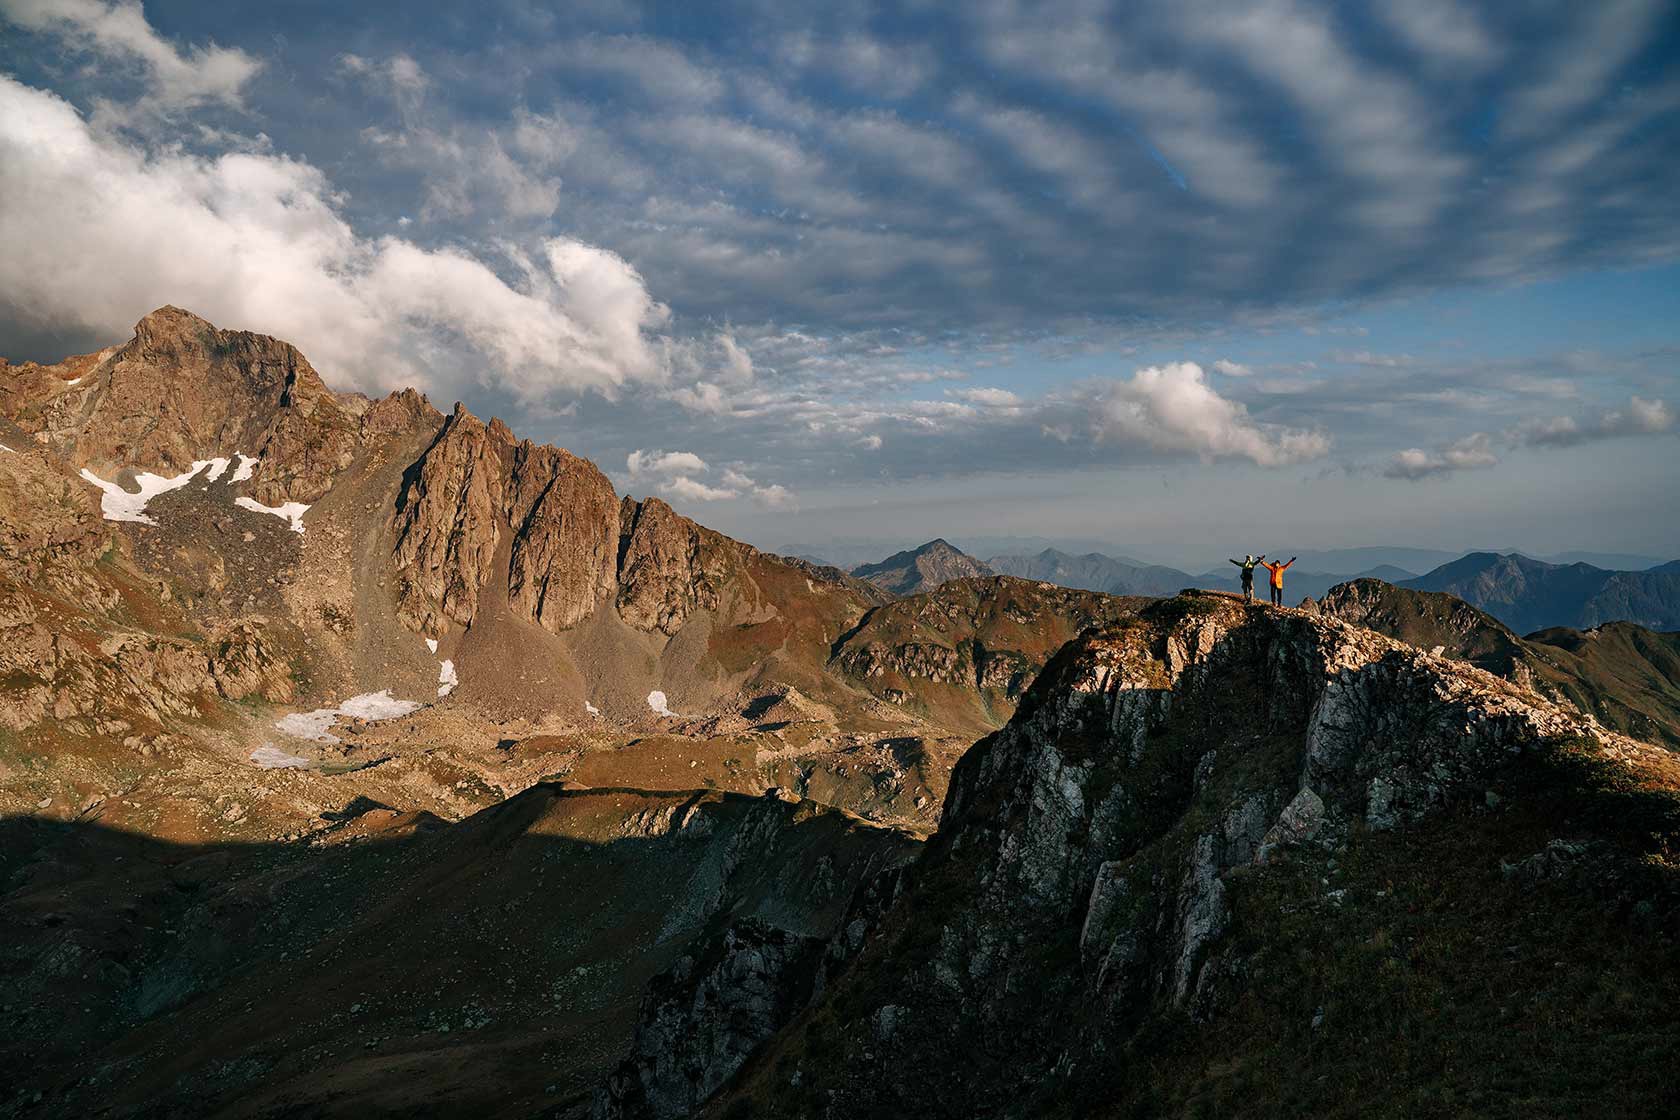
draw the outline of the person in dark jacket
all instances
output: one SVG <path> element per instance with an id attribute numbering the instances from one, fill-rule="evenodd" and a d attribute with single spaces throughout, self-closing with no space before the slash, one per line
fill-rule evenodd
<path id="1" fill-rule="evenodd" d="M 1245 554 L 1245 558 L 1242 562 L 1231 558 L 1230 562 L 1239 567 L 1243 594 L 1245 601 L 1253 602 L 1253 588 L 1254 568 L 1264 560 L 1264 554 L 1257 557 L 1250 554 Z"/>

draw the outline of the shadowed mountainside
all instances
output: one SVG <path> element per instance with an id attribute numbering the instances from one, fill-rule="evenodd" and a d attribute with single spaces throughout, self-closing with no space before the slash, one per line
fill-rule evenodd
<path id="1" fill-rule="evenodd" d="M 1569 1116 L 1585 1111 L 1657 1116 L 1671 1106 L 1680 893 L 1672 847 L 1680 825 L 1680 769 L 1669 752 L 1629 741 L 1502 679 L 1339 621 L 1292 610 L 1245 609 L 1222 596 L 1182 596 L 1069 644 L 1037 679 L 1008 727 L 984 740 L 959 763 L 940 829 L 921 859 L 858 903 L 840 938 L 752 973 L 793 1007 L 773 1029 L 704 1058 L 680 1045 L 715 974 L 662 977 L 637 1026 L 637 1043 L 598 1100 L 598 1117 L 674 1117 L 686 1084 L 722 1084 L 702 1115 L 1138 1116 L 1169 1114 L 1411 1116 L 1429 1112 Z M 646 1062 L 652 1038 L 668 1039 L 671 1064 Z M 739 969 L 728 939 L 703 957 Z"/>
<path id="2" fill-rule="evenodd" d="M 584 790 L 542 784 L 455 825 L 359 801 L 317 823 L 307 843 L 284 845 L 174 845 L 99 826 L 21 818 L 0 821 L 0 1017 L 4 1022 L 0 1107 L 37 1100 L 27 1115 L 274 1117 L 418 1114 L 585 1116 L 591 1091 L 626 1047 L 642 989 L 654 972 L 681 961 L 697 942 L 739 921 L 763 921 L 800 936 L 830 936 L 856 886 L 904 862 L 919 844 L 813 803 L 695 791 Z"/>

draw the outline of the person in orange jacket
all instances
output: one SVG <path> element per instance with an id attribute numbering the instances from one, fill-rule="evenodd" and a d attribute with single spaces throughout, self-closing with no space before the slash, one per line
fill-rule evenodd
<path id="1" fill-rule="evenodd" d="M 1270 573 L 1270 585 L 1271 603 L 1275 606 L 1282 606 L 1283 572 L 1295 562 L 1297 558 L 1292 558 L 1287 562 L 1280 563 L 1262 561 L 1261 566 L 1265 567 Z"/>

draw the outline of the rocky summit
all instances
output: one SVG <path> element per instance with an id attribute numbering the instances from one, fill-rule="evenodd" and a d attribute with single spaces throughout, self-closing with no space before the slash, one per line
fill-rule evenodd
<path id="1" fill-rule="evenodd" d="M 377 400 L 332 391 L 292 346 L 165 307 L 140 320 L 131 339 L 57 364 L 0 364 L 0 1115 L 24 1116 L 1039 1117 L 1671 1114 L 1677 985 L 1680 674 L 1673 636 L 1621 620 L 1526 635 L 1450 594 L 1357 579 L 1292 609 L 1151 582 L 1124 596 L 998 573 L 940 540 L 852 572 L 764 552 L 686 518 L 657 496 L 624 494 L 589 460 L 407 389 Z M 1021 569 L 1073 580 L 1063 556 Z"/>
<path id="2" fill-rule="evenodd" d="M 915 549 L 899 552 L 877 563 L 860 565 L 851 571 L 854 576 L 868 581 L 895 595 L 911 595 L 935 590 L 949 580 L 993 575 L 993 569 L 984 562 L 962 552 L 942 539 L 935 539 Z"/>

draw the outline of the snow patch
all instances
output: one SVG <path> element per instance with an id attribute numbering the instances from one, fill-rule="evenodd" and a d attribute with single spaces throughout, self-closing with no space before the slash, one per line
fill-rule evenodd
<path id="1" fill-rule="evenodd" d="M 438 647 L 438 640 L 434 638 L 426 638 L 425 643 L 431 653 L 436 654 Z"/>
<path id="2" fill-rule="evenodd" d="M 337 707 L 289 714 L 275 723 L 277 729 L 292 737 L 325 743 L 336 743 L 342 741 L 332 734 L 329 729 L 340 716 L 375 721 L 405 716 L 423 707 L 419 702 L 400 699 L 391 696 L 388 689 L 376 693 L 360 694 L 345 701 Z"/>
<path id="3" fill-rule="evenodd" d="M 80 477 L 102 490 L 101 505 L 103 519 L 114 521 L 124 521 L 150 525 L 158 523 L 144 512 L 150 500 L 160 494 L 184 487 L 201 471 L 208 467 L 214 468 L 210 478 L 214 480 L 226 467 L 227 459 L 196 460 L 189 470 L 175 477 L 166 477 L 146 472 L 139 473 L 134 477 L 139 492 L 130 492 L 117 483 L 104 480 L 85 468 L 80 469 Z"/>
<path id="4" fill-rule="evenodd" d="M 216 481 L 227 469 L 230 463 L 230 459 L 223 457 L 210 459 L 211 468 L 205 479 L 206 483 Z"/>
<path id="5" fill-rule="evenodd" d="M 592 703 L 586 700 L 584 704 L 587 713 L 593 716 L 599 717 L 601 713 L 599 709 L 595 707 Z"/>
<path id="6" fill-rule="evenodd" d="M 14 453 L 12 449 L 0 442 L 0 452 Z"/>
<path id="7" fill-rule="evenodd" d="M 460 683 L 452 660 L 446 659 L 440 663 L 439 686 L 436 693 L 440 698 L 447 695 Z"/>
<path id="8" fill-rule="evenodd" d="M 678 715 L 669 708 L 666 694 L 658 689 L 648 693 L 647 702 L 651 710 L 657 715 L 671 717 Z"/>
<path id="9" fill-rule="evenodd" d="M 293 532 L 303 534 L 305 530 L 302 519 L 303 515 L 311 506 L 298 502 L 288 502 L 276 507 L 266 506 L 247 496 L 240 496 L 235 499 L 235 504 L 242 508 L 255 512 L 268 514 L 289 521 Z"/>
<path id="10" fill-rule="evenodd" d="M 266 743 L 252 751 L 250 758 L 258 767 L 265 769 L 310 769 L 313 764 L 308 760 L 288 753 Z"/>
<path id="11" fill-rule="evenodd" d="M 235 471 L 230 480 L 232 482 L 246 481 L 252 478 L 256 467 L 260 463 L 260 459 L 248 457 L 242 453 L 236 453 L 237 465 Z"/>
<path id="12" fill-rule="evenodd" d="M 402 717 L 418 710 L 423 706 L 420 702 L 393 698 L 388 689 L 373 693 L 361 694 L 346 701 L 339 706 L 339 711 L 348 717 L 374 721 Z"/>
<path id="13" fill-rule="evenodd" d="M 85 380 L 86 375 L 84 375 L 74 379 L 68 380 L 63 383 L 65 387 L 73 387 L 78 385 Z"/>

